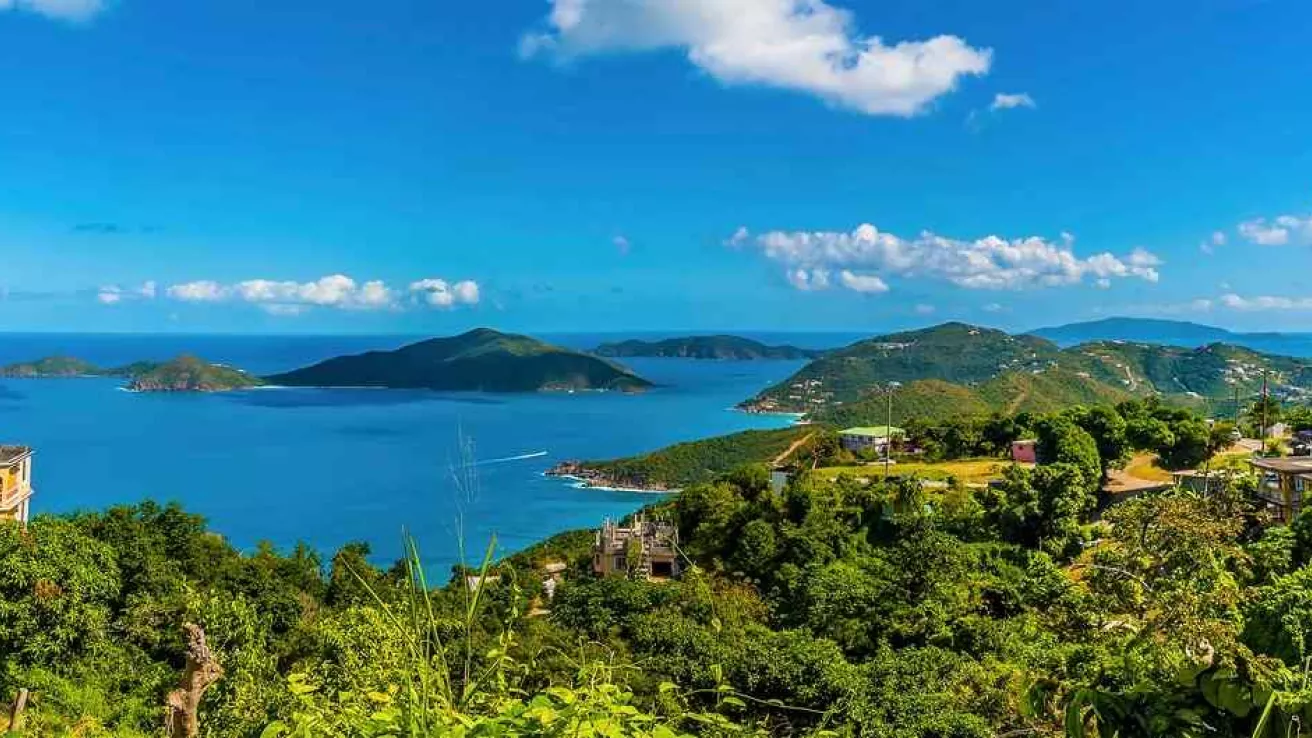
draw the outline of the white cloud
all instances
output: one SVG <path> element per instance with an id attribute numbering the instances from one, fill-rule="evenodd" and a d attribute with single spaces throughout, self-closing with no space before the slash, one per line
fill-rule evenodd
<path id="1" fill-rule="evenodd" d="M 1244 297 L 1231 292 L 1220 297 L 1220 303 L 1229 309 L 1241 311 L 1297 311 L 1312 310 L 1312 297 L 1257 296 L 1251 297 Z"/>
<path id="2" fill-rule="evenodd" d="M 1259 218 L 1243 222 L 1238 225 L 1237 230 L 1241 237 L 1253 244 L 1269 246 L 1298 245 L 1312 245 L 1312 215 L 1301 216 L 1297 215 L 1281 215 L 1271 219 Z"/>
<path id="3" fill-rule="evenodd" d="M 271 314 L 284 316 L 301 314 L 315 307 L 323 307 L 348 310 L 378 310 L 401 309 L 403 294 L 377 279 L 360 283 L 344 274 L 327 276 L 311 282 L 280 281 L 264 279 L 253 279 L 225 285 L 208 279 L 169 286 L 165 291 L 166 296 L 178 301 L 198 303 L 237 302 L 253 304 Z M 476 304 L 479 298 L 478 284 L 468 280 L 449 285 L 444 280 L 426 279 L 411 284 L 408 293 L 431 305 L 445 307 L 457 304 Z M 439 292 L 447 297 L 435 297 Z"/>
<path id="4" fill-rule="evenodd" d="M 927 304 L 917 304 L 914 308 L 914 312 L 919 315 L 925 316 L 930 315 L 936 312 L 935 306 Z"/>
<path id="5" fill-rule="evenodd" d="M 70 21 L 84 21 L 89 20 L 106 8 L 105 0 L 0 0 L 0 12 L 11 10 L 27 11 L 55 19 Z"/>
<path id="6" fill-rule="evenodd" d="M 612 243 L 621 255 L 627 255 L 631 249 L 631 244 L 628 238 L 622 235 L 617 235 L 612 239 Z"/>
<path id="7" fill-rule="evenodd" d="M 154 299 L 157 294 L 157 284 L 153 281 L 148 281 L 143 283 L 138 287 L 131 289 L 126 289 L 118 285 L 108 285 L 100 287 L 97 291 L 96 298 L 103 305 L 116 305 L 128 300 L 147 300 Z"/>
<path id="8" fill-rule="evenodd" d="M 1002 312 L 1006 309 L 1002 304 L 994 302 L 985 304 L 981 308 L 984 312 L 991 313 L 997 313 Z"/>
<path id="9" fill-rule="evenodd" d="M 786 278 L 796 289 L 804 291 L 823 290 L 829 288 L 829 274 L 827 270 L 821 269 L 797 269 L 786 272 Z"/>
<path id="10" fill-rule="evenodd" d="M 1037 107 L 1036 103 L 1031 96 L 1026 93 L 1007 94 L 1003 93 L 997 93 L 990 105 L 989 110 L 995 112 L 1001 110 L 1020 108 L 1028 108 L 1033 109 Z"/>
<path id="11" fill-rule="evenodd" d="M 881 37 L 862 35 L 856 28 L 854 14 L 820 0 L 550 0 L 552 8 L 545 21 L 546 31 L 524 35 L 519 48 L 524 58 L 547 54 L 563 60 L 610 52 L 645 52 L 679 48 L 693 65 L 725 85 L 759 85 L 803 92 L 865 114 L 911 116 L 922 111 L 936 98 L 955 89 L 962 76 L 987 74 L 991 64 L 992 50 L 974 48 L 957 36 L 941 35 L 925 40 L 887 44 Z"/>
<path id="12" fill-rule="evenodd" d="M 477 283 L 467 280 L 450 284 L 446 280 L 430 278 L 414 282 L 409 285 L 409 291 L 411 295 L 420 301 L 434 307 L 449 308 L 461 304 L 477 304 L 480 299 L 480 289 Z"/>
<path id="13" fill-rule="evenodd" d="M 228 298 L 227 289 L 216 282 L 207 280 L 200 280 L 168 287 L 165 292 L 167 296 L 173 299 L 188 302 L 216 302 Z"/>
<path id="14" fill-rule="evenodd" d="M 754 237 L 741 232 L 728 241 L 733 244 L 754 246 L 768 259 L 784 266 L 790 283 L 802 289 L 819 289 L 813 273 L 838 270 L 877 271 L 883 275 L 944 280 L 967 289 L 1009 290 L 1078 284 L 1088 277 L 1109 286 L 1113 279 L 1135 278 L 1157 283 L 1161 259 L 1139 247 L 1123 258 L 1104 252 L 1083 259 L 1073 252 L 1073 237 L 1065 233 L 1058 242 L 1036 237 L 1007 240 L 993 235 L 970 241 L 950 239 L 926 231 L 911 240 L 878 230 L 874 225 L 864 224 L 849 232 L 767 232 Z"/>
<path id="15" fill-rule="evenodd" d="M 889 287 L 886 282 L 876 275 L 866 275 L 858 274 L 843 269 L 840 273 L 840 283 L 845 287 L 851 290 L 864 293 L 883 293 L 888 291 Z"/>

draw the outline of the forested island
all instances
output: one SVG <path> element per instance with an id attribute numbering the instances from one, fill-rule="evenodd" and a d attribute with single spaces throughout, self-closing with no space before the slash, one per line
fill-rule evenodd
<path id="1" fill-rule="evenodd" d="M 238 369 L 211 363 L 190 355 L 184 355 L 170 361 L 153 365 L 141 366 L 131 374 L 127 389 L 137 392 L 221 392 L 258 387 L 266 384 L 262 379 Z"/>
<path id="2" fill-rule="evenodd" d="M 219 392 L 256 387 L 265 384 L 261 379 L 239 369 L 209 362 L 194 356 L 185 354 L 166 362 L 140 361 L 119 367 L 105 368 L 81 359 L 70 357 L 49 357 L 34 361 L 13 364 L 0 368 L 0 378 L 27 379 L 61 379 L 107 377 L 127 380 L 125 388 L 135 392 Z"/>
<path id="3" fill-rule="evenodd" d="M 370 387 L 456 391 L 510 392 L 605 390 L 632 392 L 651 388 L 651 383 L 617 364 L 586 354 L 555 346 L 527 336 L 503 333 L 489 329 L 477 329 L 454 337 L 430 339 L 391 351 L 377 351 L 331 359 L 312 366 L 268 377 L 270 383 L 282 386 L 335 387 Z"/>
<path id="4" fill-rule="evenodd" d="M 712 335 L 680 337 L 655 341 L 631 340 L 601 344 L 593 352 L 599 356 L 623 358 L 639 357 L 646 358 L 683 358 L 713 360 L 792 360 L 809 359 L 821 355 L 823 351 L 786 345 L 771 346 L 754 340 L 732 335 Z"/>

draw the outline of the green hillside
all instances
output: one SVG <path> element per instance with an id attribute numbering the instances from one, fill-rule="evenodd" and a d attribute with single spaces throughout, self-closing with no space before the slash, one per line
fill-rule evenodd
<path id="1" fill-rule="evenodd" d="M 183 355 L 171 361 L 155 365 L 149 368 L 139 363 L 128 385 L 128 389 L 139 392 L 216 392 L 255 387 L 264 384 L 261 379 L 238 369 L 210 363 L 193 356 Z"/>
<path id="2" fill-rule="evenodd" d="M 678 337 L 657 341 L 631 340 L 602 344 L 593 351 L 597 356 L 614 357 L 689 358 L 696 359 L 731 360 L 794 360 L 814 358 L 824 352 L 815 350 L 786 345 L 768 345 L 754 340 L 732 335 Z"/>
<path id="3" fill-rule="evenodd" d="M 1049 412 L 1072 405 L 1116 402 L 1135 396 L 1162 395 L 1173 401 L 1198 407 L 1232 397 L 1235 391 L 1248 398 L 1261 389 L 1264 372 L 1272 392 L 1289 400 L 1312 398 L 1312 360 L 1271 355 L 1232 345 L 1212 344 L 1193 349 L 1131 342 L 1098 342 L 1062 349 L 1040 337 L 1009 335 L 1000 331 L 950 322 L 937 327 L 876 337 L 825 355 L 792 376 L 742 404 L 746 410 L 764 412 L 804 412 L 811 418 L 841 423 L 883 419 L 887 413 L 885 389 L 895 382 L 903 385 L 894 391 L 894 421 L 994 412 Z"/>
<path id="4" fill-rule="evenodd" d="M 0 368 L 0 377 L 13 378 L 51 378 L 97 376 L 105 375 L 106 371 L 91 363 L 74 357 L 57 356 L 43 358 L 35 361 L 15 363 Z"/>
<path id="5" fill-rule="evenodd" d="M 348 387 L 375 387 L 461 391 L 520 392 L 591 389 L 633 391 L 649 388 L 651 383 L 614 363 L 592 356 L 552 345 L 527 336 L 501 333 L 490 329 L 478 329 L 453 337 L 431 339 L 390 351 L 377 351 L 331 359 L 313 366 L 267 378 L 274 384 L 287 386 Z"/>
<path id="6" fill-rule="evenodd" d="M 795 426 L 773 430 L 754 430 L 678 444 L 643 455 L 604 461 L 564 462 L 550 471 L 551 475 L 580 477 L 597 486 L 655 490 L 674 489 L 710 480 L 745 464 L 783 462 L 805 453 L 805 447 L 821 438 L 826 431 L 820 427 Z"/>

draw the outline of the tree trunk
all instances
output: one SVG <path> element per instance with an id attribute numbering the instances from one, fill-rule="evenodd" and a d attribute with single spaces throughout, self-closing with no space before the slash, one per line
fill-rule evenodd
<path id="1" fill-rule="evenodd" d="M 18 691 L 16 699 L 12 706 L 8 731 L 14 733 L 18 733 L 22 731 L 24 724 L 24 713 L 29 695 L 29 689 L 23 688 Z"/>
<path id="2" fill-rule="evenodd" d="M 205 691 L 222 676 L 223 670 L 207 645 L 204 631 L 195 624 L 187 623 L 183 627 L 187 643 L 187 662 L 179 687 L 168 694 L 166 702 L 166 729 L 171 738 L 195 738 L 199 732 L 199 707 Z"/>

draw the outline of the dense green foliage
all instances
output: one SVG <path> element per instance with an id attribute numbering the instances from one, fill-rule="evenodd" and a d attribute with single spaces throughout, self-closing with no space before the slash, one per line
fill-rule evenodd
<path id="1" fill-rule="evenodd" d="M 833 432 L 818 426 L 793 426 L 788 428 L 769 430 L 754 430 L 678 444 L 648 454 L 605 461 L 585 461 L 578 464 L 559 467 L 559 471 L 588 477 L 596 483 L 623 488 L 676 488 L 707 481 L 747 464 L 768 464 L 778 460 L 781 464 L 806 465 L 813 459 L 831 456 L 838 444 Z"/>
<path id="2" fill-rule="evenodd" d="M 710 335 L 673 338 L 656 341 L 630 340 L 601 344 L 593 351 L 598 356 L 625 358 L 630 357 L 683 358 L 726 360 L 779 360 L 784 359 L 793 360 L 814 358 L 824 352 L 787 345 L 768 345 L 754 340 L 732 335 Z"/>
<path id="3" fill-rule="evenodd" d="M 210 392 L 252 388 L 264 385 L 263 380 L 236 368 L 207 362 L 194 356 L 184 355 L 168 362 L 148 366 L 134 365 L 128 386 L 132 391 L 152 392 L 195 391 Z"/>
<path id="4" fill-rule="evenodd" d="M 1273 526 L 1254 502 L 1255 479 L 1240 477 L 1225 491 L 1204 498 L 1180 491 L 1129 500 L 1099 512 L 1094 491 L 1101 476 L 1133 449 L 1148 447 L 1183 458 L 1209 446 L 1212 433 L 1191 413 L 1148 400 L 1041 416 L 996 417 L 908 431 L 939 434 L 945 447 L 1001 449 L 1021 433 L 1036 435 L 1045 465 L 1009 468 L 1001 485 L 930 490 L 914 479 L 875 482 L 844 476 L 828 482 L 799 468 L 787 487 L 773 486 L 765 465 L 749 465 L 689 487 L 649 512 L 677 523 L 686 572 L 672 582 L 592 577 L 589 532 L 566 533 L 500 562 L 459 570 L 445 587 L 424 579 L 417 552 L 388 570 L 370 566 L 367 546 L 350 544 L 326 561 L 303 546 L 283 555 L 267 547 L 242 555 L 177 507 L 139 506 L 0 527 L 0 700 L 29 687 L 28 734 L 159 735 L 163 700 L 183 669 L 182 623 L 202 626 L 225 672 L 203 701 L 203 734 L 213 736 L 855 736 L 902 738 L 993 738 L 1000 735 L 1141 736 L 1297 736 L 1312 712 L 1306 676 L 1312 627 L 1312 511 L 1287 527 Z M 817 430 L 793 428 L 750 436 L 756 458 Z M 553 599 L 543 583 L 548 562 L 566 565 Z M 813 452 L 833 452 L 825 435 Z"/>
<path id="5" fill-rule="evenodd" d="M 312 366 L 269 377 L 270 383 L 287 386 L 354 387 L 377 387 L 458 391 L 518 392 L 595 389 L 633 391 L 651 387 L 651 383 L 615 364 L 593 356 L 551 345 L 526 336 L 506 334 L 488 329 L 477 329 L 458 336 L 426 340 L 391 351 L 373 351 L 353 356 L 337 357 Z"/>

